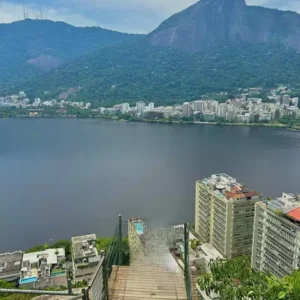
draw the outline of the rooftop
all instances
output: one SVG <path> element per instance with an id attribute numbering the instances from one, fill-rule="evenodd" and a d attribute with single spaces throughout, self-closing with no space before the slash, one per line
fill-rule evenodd
<path id="1" fill-rule="evenodd" d="M 49 249 L 42 251 L 24 254 L 23 259 L 21 271 L 21 277 L 20 284 L 24 284 L 28 283 L 37 282 L 42 286 L 48 286 L 52 281 L 50 280 L 51 270 L 52 267 L 59 264 L 59 260 L 65 258 L 65 248 L 59 248 L 57 249 Z"/>
<path id="2" fill-rule="evenodd" d="M 223 173 L 219 174 L 214 174 L 207 178 L 201 180 L 203 184 L 207 185 L 210 189 L 214 190 L 215 194 L 220 197 L 229 200 L 245 200 L 258 199 L 262 196 L 258 192 L 250 190 L 247 186 L 243 185 L 245 184 L 238 183 L 236 179 L 226 174 Z"/>
<path id="3" fill-rule="evenodd" d="M 17 252 L 9 253 L 0 253 L 0 279 L 8 278 L 16 276 L 20 276 L 19 275 L 21 268 L 21 264 L 23 255 L 23 251 L 15 251 Z"/>
<path id="4" fill-rule="evenodd" d="M 91 235 L 87 235 L 75 237 L 72 238 L 72 244 L 74 259 L 81 258 L 89 257 L 98 256 L 98 252 L 96 248 L 96 243 L 97 237 L 96 239 L 96 234 L 89 234 Z"/>
<path id="5" fill-rule="evenodd" d="M 211 260 L 215 260 L 219 258 L 223 258 L 223 257 L 211 244 L 207 243 L 200 245 L 199 248 L 199 254 L 201 258 L 205 258 L 208 262 Z"/>
<path id="6" fill-rule="evenodd" d="M 268 202 L 268 206 L 271 210 L 276 211 L 280 211 L 284 213 L 286 213 L 291 210 L 295 208 L 300 206 L 300 195 L 296 195 L 291 193 L 283 193 L 282 196 Z"/>
<path id="7" fill-rule="evenodd" d="M 49 249 L 42 251 L 37 252 L 29 253 L 24 254 L 23 259 L 23 266 L 27 264 L 28 261 L 31 264 L 38 263 L 40 259 L 45 259 L 49 265 L 56 264 L 58 263 L 58 257 L 65 257 L 65 250 L 64 248 L 61 248 L 57 249 Z"/>
<path id="8" fill-rule="evenodd" d="M 287 213 L 288 216 L 292 219 L 299 222 L 300 220 L 300 207 L 296 207 L 298 208 L 295 208 L 291 210 L 288 212 Z"/>
<path id="9" fill-rule="evenodd" d="M 258 204 L 271 210 L 280 216 L 284 217 L 284 218 L 298 226 L 300 225 L 300 194 L 284 193 L 283 192 L 282 196 L 270 201 L 266 201 L 266 200 L 263 201 L 258 203 Z"/>

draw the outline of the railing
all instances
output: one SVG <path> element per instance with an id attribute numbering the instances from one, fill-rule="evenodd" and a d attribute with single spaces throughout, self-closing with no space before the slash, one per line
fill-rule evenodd
<path id="1" fill-rule="evenodd" d="M 114 233 L 113 238 L 107 253 L 101 252 L 102 257 L 95 272 L 93 277 L 89 283 L 87 291 L 88 300 L 108 300 L 112 298 L 112 294 L 114 289 L 114 285 L 117 273 L 118 267 L 122 265 L 127 263 L 128 257 L 127 249 L 124 248 L 124 242 L 123 237 L 127 235 L 127 227 L 128 223 L 122 221 L 121 215 L 119 215 L 119 220 Z"/>
<path id="2" fill-rule="evenodd" d="M 69 297 L 68 300 L 77 300 L 81 299 L 84 300 L 88 300 L 87 293 L 85 289 L 82 290 L 82 293 L 78 294 L 72 292 L 72 287 L 71 289 L 69 288 L 68 292 L 49 291 L 39 290 L 32 290 L 12 289 L 0 289 L 0 293 L 13 294 L 25 294 L 34 295 L 41 296 L 39 295 L 58 296 Z"/>
<path id="3" fill-rule="evenodd" d="M 106 273 L 105 271 L 106 269 L 104 265 L 105 261 L 104 253 L 102 253 L 102 257 L 88 286 L 87 292 L 88 298 L 88 300 L 107 300 L 108 298 L 108 283 Z"/>
<path id="4" fill-rule="evenodd" d="M 184 274 L 185 284 L 187 296 L 187 300 L 192 300 L 193 297 L 192 296 L 193 293 L 192 288 L 192 283 L 190 271 L 189 260 L 189 230 L 188 225 L 186 222 L 184 225 Z"/>

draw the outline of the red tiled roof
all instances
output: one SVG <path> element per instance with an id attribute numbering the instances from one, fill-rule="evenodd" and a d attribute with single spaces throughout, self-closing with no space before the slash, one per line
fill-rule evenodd
<path id="1" fill-rule="evenodd" d="M 230 198 L 234 199 L 245 198 L 244 194 L 242 193 L 237 193 L 226 191 L 225 194 Z"/>
<path id="2" fill-rule="evenodd" d="M 298 208 L 295 208 L 288 212 L 287 213 L 288 216 L 297 221 L 300 221 L 300 207 L 296 207 Z"/>
<path id="3" fill-rule="evenodd" d="M 232 192 L 226 191 L 225 193 L 227 197 L 234 199 L 248 198 L 249 197 L 260 196 L 260 194 L 254 191 L 244 192 L 240 191 L 236 192 Z"/>

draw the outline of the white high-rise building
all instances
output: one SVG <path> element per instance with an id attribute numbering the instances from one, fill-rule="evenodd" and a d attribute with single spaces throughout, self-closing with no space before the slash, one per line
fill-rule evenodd
<path id="1" fill-rule="evenodd" d="M 190 102 L 186 102 L 184 103 L 183 103 L 182 107 L 183 117 L 187 117 L 191 116 L 192 112 L 191 106 Z"/>
<path id="2" fill-rule="evenodd" d="M 228 109 L 227 116 L 227 120 L 232 122 L 236 120 L 236 114 L 237 114 L 235 110 L 233 109 Z"/>
<path id="3" fill-rule="evenodd" d="M 137 102 L 136 105 L 137 113 L 142 114 L 143 114 L 144 111 L 146 106 L 145 102 L 141 101 Z"/>
<path id="4" fill-rule="evenodd" d="M 220 104 L 216 101 L 212 101 L 211 104 L 211 110 L 209 111 L 216 113 L 217 113 L 219 105 Z"/>
<path id="5" fill-rule="evenodd" d="M 122 114 L 126 113 L 130 111 L 130 107 L 129 103 L 122 103 L 121 106 L 121 113 L 124 113 Z"/>
<path id="6" fill-rule="evenodd" d="M 228 110 L 228 105 L 225 103 L 221 103 L 220 105 L 219 103 L 218 110 L 218 115 L 221 116 L 226 116 L 226 114 Z"/>
<path id="7" fill-rule="evenodd" d="M 153 110 L 155 106 L 154 102 L 151 102 L 148 104 L 148 108 L 149 110 Z"/>
<path id="8" fill-rule="evenodd" d="M 193 104 L 193 109 L 195 112 L 199 112 L 203 113 L 206 109 L 206 101 L 200 100 L 196 100 L 198 101 L 194 101 Z"/>
<path id="9" fill-rule="evenodd" d="M 282 197 L 278 198 L 275 200 L 260 202 L 256 203 L 255 211 L 252 252 L 252 268 L 273 274 L 278 277 L 283 277 L 292 273 L 293 269 L 300 269 L 300 195 L 298 195 L 283 193 Z"/>

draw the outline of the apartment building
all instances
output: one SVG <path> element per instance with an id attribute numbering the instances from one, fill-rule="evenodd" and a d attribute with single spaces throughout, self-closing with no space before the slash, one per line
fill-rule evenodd
<path id="1" fill-rule="evenodd" d="M 255 191 L 251 190 L 243 184 L 237 182 L 237 180 L 226 174 L 216 174 L 196 182 L 195 220 L 195 229 L 203 243 L 211 243 L 225 258 L 232 258 L 244 255 L 251 255 L 255 203 L 261 200 L 261 195 Z"/>
<path id="2" fill-rule="evenodd" d="M 252 258 L 252 268 L 266 272 L 268 272 L 278 277 L 283 277 L 292 273 L 293 270 L 300 268 L 300 195 L 296 195 L 287 193 L 283 193 L 282 197 L 280 197 L 274 200 L 261 202 L 256 203 L 253 237 Z"/>

